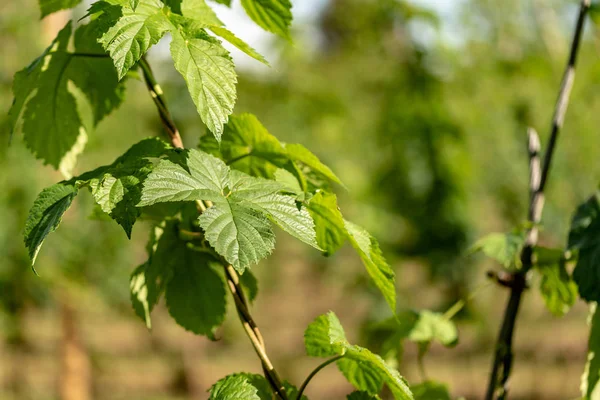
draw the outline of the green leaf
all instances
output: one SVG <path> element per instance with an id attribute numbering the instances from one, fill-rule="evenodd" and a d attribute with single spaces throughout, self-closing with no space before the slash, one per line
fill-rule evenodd
<path id="1" fill-rule="evenodd" d="M 209 400 L 262 400 L 258 395 L 258 390 L 250 384 L 247 378 L 242 375 L 231 375 L 218 381 L 210 390 L 210 395 Z"/>
<path id="2" fill-rule="evenodd" d="M 310 200 L 307 207 L 314 221 L 316 234 L 316 239 L 319 246 L 325 251 L 325 255 L 329 256 L 341 248 L 345 241 L 348 235 L 346 229 L 344 220 L 337 204 L 337 199 L 335 194 L 319 191 Z"/>
<path id="3" fill-rule="evenodd" d="M 185 31 L 181 28 L 172 32 L 171 53 L 175 67 L 183 77 L 186 82 L 189 92 L 203 122 L 219 141 L 223 131 L 223 125 L 228 121 L 228 116 L 232 113 L 236 97 L 236 87 L 237 79 L 233 62 L 227 50 L 223 48 L 218 40 L 210 36 L 202 29 L 189 29 Z"/>
<path id="4" fill-rule="evenodd" d="M 91 107 L 85 96 L 69 76 L 72 57 L 66 52 L 71 32 L 71 23 L 69 22 L 43 54 L 26 68 L 16 73 L 13 85 L 14 101 L 9 113 L 13 134 L 22 132 L 27 146 L 36 157 L 43 160 L 69 177 L 78 154 L 82 151 L 87 139 L 87 135 L 92 127 Z"/>
<path id="5" fill-rule="evenodd" d="M 273 392 L 269 383 L 263 375 L 247 373 L 237 373 L 230 376 L 238 377 L 242 377 L 247 380 L 250 385 L 257 389 L 257 394 L 260 400 L 273 400 Z"/>
<path id="6" fill-rule="evenodd" d="M 177 226 L 172 222 L 168 222 L 152 227 L 149 240 L 146 247 L 148 254 L 148 260 L 133 272 L 130 279 L 130 291 L 132 304 L 135 312 L 145 323 L 149 330 L 151 327 L 151 320 L 150 315 L 154 307 L 158 302 L 165 289 L 166 284 L 172 277 L 177 258 L 171 256 L 179 250 L 181 245 L 177 235 Z"/>
<path id="7" fill-rule="evenodd" d="M 264 64 L 268 66 L 269 64 L 267 60 L 259 53 L 253 48 L 245 42 L 236 36 L 230 31 L 223 27 L 216 25 L 211 25 L 209 28 L 211 32 L 218 36 L 227 41 L 246 54 L 251 57 Z"/>
<path id="8" fill-rule="evenodd" d="M 226 289 L 224 280 L 213 268 L 214 259 L 206 255 L 201 255 L 188 249 L 183 245 L 171 256 L 176 259 L 173 274 L 166 287 L 165 297 L 167 306 L 170 314 L 180 326 L 197 334 L 205 335 L 214 340 L 214 330 L 223 323 L 226 313 Z"/>
<path id="9" fill-rule="evenodd" d="M 206 26 L 212 25 L 219 26 L 223 25 L 222 21 L 220 21 L 215 13 L 211 7 L 207 5 L 204 0 L 182 0 L 180 6 L 181 14 L 187 18 L 193 19 L 198 22 Z"/>
<path id="10" fill-rule="evenodd" d="M 585 400 L 593 400 L 597 399 L 600 392 L 599 386 L 600 378 L 600 311 L 598 310 L 597 303 L 593 302 L 590 305 L 590 313 L 588 319 L 588 324 L 590 327 L 590 332 L 588 344 L 588 349 L 587 360 L 581 380 L 581 388 L 582 398 Z"/>
<path id="11" fill-rule="evenodd" d="M 477 241 L 470 250 L 471 253 L 481 251 L 487 256 L 497 261 L 506 268 L 520 268 L 521 266 L 520 254 L 525 242 L 525 237 L 523 233 L 492 233 Z"/>
<path id="12" fill-rule="evenodd" d="M 540 291 L 547 307 L 550 312 L 557 316 L 564 316 L 574 304 L 577 299 L 577 286 L 566 269 L 565 262 L 561 260 L 550 265 L 538 266 L 535 267 L 541 276 L 540 287 Z"/>
<path id="13" fill-rule="evenodd" d="M 70 177 L 77 157 L 83 150 L 89 133 L 98 122 L 122 102 L 124 93 L 124 86 L 118 83 L 115 72 L 109 60 L 76 56 L 67 52 L 67 48 L 72 29 L 69 22 L 42 55 L 26 68 L 16 73 L 13 88 L 14 102 L 9 112 L 12 133 L 23 133 L 26 144 L 34 155 L 62 172 L 64 176 Z M 89 24 L 82 26 L 75 32 L 75 50 L 79 52 L 102 54 L 102 50 L 95 42 L 94 32 L 99 28 L 95 20 Z"/>
<path id="14" fill-rule="evenodd" d="M 573 272 L 573 279 L 578 286 L 579 294 L 585 301 L 600 301 L 600 274 L 598 274 L 600 255 L 600 204 L 598 198 L 599 194 L 597 193 L 583 204 L 578 207 L 572 220 L 568 241 L 568 249 L 572 251 L 578 251 L 578 257 L 576 266 Z"/>
<path id="15" fill-rule="evenodd" d="M 345 227 L 348 233 L 348 237 L 352 245 L 360 256 L 367 271 L 383 295 L 393 312 L 395 312 L 396 308 L 395 274 L 391 267 L 387 263 L 380 249 L 377 241 L 364 229 L 348 221 L 345 221 Z"/>
<path id="16" fill-rule="evenodd" d="M 41 19 L 53 13 L 61 10 L 74 8 L 76 6 L 82 1 L 80 0 L 38 0 L 41 12 Z"/>
<path id="17" fill-rule="evenodd" d="M 71 204 L 78 191 L 74 185 L 66 182 L 61 182 L 43 190 L 38 196 L 31 209 L 25 227 L 25 241 L 32 264 L 34 264 L 42 244 L 49 233 L 55 231 L 58 227 L 64 214 Z"/>
<path id="18" fill-rule="evenodd" d="M 438 382 L 428 380 L 417 385 L 412 386 L 412 389 L 415 400 L 451 400 L 450 394 L 446 385 Z"/>
<path id="19" fill-rule="evenodd" d="M 420 312 L 415 325 L 411 330 L 408 337 L 410 340 L 419 343 L 428 343 L 436 340 L 445 346 L 450 347 L 456 345 L 458 341 L 458 332 L 454 323 L 442 314 L 425 310 Z"/>
<path id="20" fill-rule="evenodd" d="M 302 163 L 315 172 L 338 184 L 343 185 L 340 179 L 335 175 L 331 169 L 324 164 L 309 150 L 301 144 L 287 144 L 285 147 L 289 158 L 294 161 Z"/>
<path id="21" fill-rule="evenodd" d="M 289 40 L 291 39 L 289 31 L 289 27 L 292 21 L 292 15 L 291 11 L 292 5 L 289 0 L 241 0 L 242 5 L 249 17 L 259 26 L 266 30 Z"/>
<path id="22" fill-rule="evenodd" d="M 405 381 L 396 370 L 387 365 L 382 358 L 366 349 L 359 346 L 349 344 L 345 336 L 344 330 L 334 313 L 330 313 L 320 316 L 308 326 L 304 336 L 307 353 L 312 356 L 329 357 L 339 355 L 344 357 L 338 361 L 338 366 L 344 375 L 357 389 L 366 391 L 373 395 L 380 391 L 384 382 L 388 385 L 395 399 L 413 399 L 412 395 Z"/>
<path id="23" fill-rule="evenodd" d="M 110 215 L 125 231 L 129 238 L 134 224 L 142 211 L 135 206 L 140 201 L 142 183 L 146 178 L 153 167 L 152 159 L 164 155 L 171 147 L 163 141 L 157 138 L 149 138 L 143 140 L 131 147 L 128 151 L 109 166 L 102 167 L 73 179 L 81 186 L 89 186 L 94 199 L 104 212 Z"/>
<path id="24" fill-rule="evenodd" d="M 278 226 L 291 235 L 304 242 L 320 250 L 316 240 L 314 223 L 311 216 L 305 207 L 298 204 L 293 197 L 279 193 L 285 188 L 277 182 L 260 178 L 250 177 L 238 171 L 231 171 L 231 175 L 232 200 L 241 203 L 266 215 Z"/>
<path id="25" fill-rule="evenodd" d="M 315 357 L 329 357 L 344 354 L 344 348 L 348 345 L 344 330 L 338 318 L 333 312 L 329 313 L 318 317 L 309 325 L 305 332 L 304 337 L 305 347 L 308 355 Z"/>
<path id="26" fill-rule="evenodd" d="M 380 400 L 379 396 L 375 395 L 372 395 L 367 392 L 361 391 L 355 391 L 347 396 L 347 400 Z"/>
<path id="27" fill-rule="evenodd" d="M 242 114 L 240 115 L 231 115 L 228 123 L 225 127 L 221 143 L 210 136 L 206 135 L 201 138 L 200 148 L 224 160 L 231 167 L 254 176 L 274 179 L 277 169 L 285 169 L 297 178 L 302 187 L 306 188 L 306 178 L 298 166 L 304 166 L 310 173 L 314 172 L 320 176 L 339 182 L 339 180 L 331 170 L 320 162 L 316 156 L 302 146 L 291 144 L 283 146 L 276 137 L 269 133 L 256 117 L 251 114 Z"/>
<path id="28" fill-rule="evenodd" d="M 159 0 L 140 0 L 135 10 L 132 9 L 130 4 L 123 4 L 122 9 L 122 15 L 114 25 L 98 40 L 109 53 L 117 70 L 119 80 L 125 76 L 128 70 L 136 64 L 152 45 L 156 44 L 171 27 L 171 25 L 163 12 L 163 3 Z"/>
<path id="29" fill-rule="evenodd" d="M 384 379 L 379 368 L 371 363 L 347 358 L 343 358 L 337 362 L 338 367 L 346 379 L 356 388 L 367 393 L 374 395 L 378 393 L 383 389 Z"/>
<path id="30" fill-rule="evenodd" d="M 82 57 L 73 57 L 70 63 L 69 78 L 82 90 L 92 106 L 94 115 L 94 121 L 97 125 L 102 119 L 113 111 L 123 102 L 125 94 L 125 83 L 119 81 L 117 73 L 110 59 L 106 58 L 90 57 L 80 56 Z M 97 41 L 104 33 L 107 28 L 102 17 L 94 18 L 89 24 L 82 25 L 75 31 L 74 40 L 75 51 L 79 53 L 94 54 L 105 54 L 103 48 Z M 106 13 L 113 12 L 107 9 Z"/>
<path id="31" fill-rule="evenodd" d="M 137 267 L 133 272 L 130 278 L 130 297 L 135 313 L 145 322 L 148 329 L 152 328 L 151 318 L 150 314 L 154 305 L 150 299 L 151 295 L 151 286 L 146 280 L 146 276 L 147 264 L 145 263 Z"/>
<path id="32" fill-rule="evenodd" d="M 256 263 L 271 254 L 275 245 L 275 237 L 268 220 L 264 215 L 245 205 L 237 203 L 230 203 L 227 199 L 216 201 L 214 206 L 205 211 L 199 218 L 200 225 L 205 232 L 205 236 L 208 241 L 240 274 L 250 265 Z"/>
<path id="33" fill-rule="evenodd" d="M 129 0 L 129 4 L 131 8 L 131 9 L 135 11 L 138 5 L 140 0 Z"/>
<path id="34" fill-rule="evenodd" d="M 303 207 L 296 205 L 294 198 L 280 193 L 282 186 L 276 182 L 248 176 L 238 171 L 232 171 L 220 160 L 208 154 L 195 150 L 181 153 L 182 166 L 171 161 L 164 160 L 159 163 L 144 184 L 144 188 L 139 206 L 147 206 L 158 202 L 179 201 L 210 200 L 215 204 L 201 214 L 199 222 L 209 243 L 229 262 L 240 272 L 250 265 L 269 255 L 274 247 L 275 237 L 270 225 L 269 219 L 297 238 L 316 246 L 313 222 L 308 213 Z"/>

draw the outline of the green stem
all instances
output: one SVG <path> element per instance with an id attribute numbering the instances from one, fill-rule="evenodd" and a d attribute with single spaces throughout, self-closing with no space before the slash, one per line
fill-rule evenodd
<path id="1" fill-rule="evenodd" d="M 332 358 L 322 363 L 313 370 L 307 377 L 300 387 L 297 395 L 296 400 L 301 400 L 303 393 L 313 377 L 317 375 L 322 369 L 331 364 L 339 360 L 345 356 L 341 355 Z"/>

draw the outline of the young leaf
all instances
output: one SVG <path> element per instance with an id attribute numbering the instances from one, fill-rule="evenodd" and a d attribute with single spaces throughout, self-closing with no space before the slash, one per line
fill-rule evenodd
<path id="1" fill-rule="evenodd" d="M 420 312 L 416 323 L 409 333 L 408 338 L 412 341 L 419 343 L 429 343 L 436 340 L 445 346 L 450 347 L 456 345 L 458 341 L 458 332 L 454 323 L 446 318 L 445 318 L 443 314 L 433 312 L 426 310 Z"/>
<path id="2" fill-rule="evenodd" d="M 172 32 L 173 39 L 171 45 L 171 53 L 175 67 L 183 77 L 186 82 L 188 89 L 202 120 L 219 141 L 223 131 L 223 125 L 228 121 L 228 116 L 232 113 L 236 97 L 236 91 L 235 87 L 237 80 L 233 62 L 227 50 L 223 48 L 220 42 L 201 29 L 188 29 L 184 31 L 181 27 Z"/>
<path id="3" fill-rule="evenodd" d="M 250 270 L 246 270 L 240 277 L 240 282 L 243 287 L 244 288 L 250 302 L 252 302 L 256 299 L 259 290 L 258 281 L 254 274 Z"/>
<path id="4" fill-rule="evenodd" d="M 61 10 L 73 8 L 79 4 L 83 0 L 38 0 L 41 12 L 41 19 L 53 13 Z"/>
<path id="5" fill-rule="evenodd" d="M 347 343 L 344 330 L 339 320 L 333 312 L 329 313 L 318 317 L 308 326 L 304 334 L 304 339 L 306 351 L 309 356 L 318 357 L 330 357 L 343 354 Z"/>
<path id="6" fill-rule="evenodd" d="M 447 386 L 441 383 L 429 380 L 421 383 L 412 387 L 412 389 L 415 400 L 452 400 L 449 392 Z"/>
<path id="7" fill-rule="evenodd" d="M 268 218 L 294 236 L 310 244 L 316 245 L 312 220 L 306 210 L 295 205 L 293 197 L 281 194 L 282 186 L 276 182 L 248 176 L 237 171 L 231 171 L 220 159 L 194 149 L 181 154 L 184 166 L 165 160 L 160 162 L 145 182 L 141 200 L 138 206 L 147 206 L 158 202 L 177 201 L 210 200 L 215 204 L 201 214 L 199 222 L 209 243 L 229 262 L 240 272 L 251 264 L 256 262 L 270 254 L 274 247 L 274 236 Z"/>
<path id="8" fill-rule="evenodd" d="M 264 29 L 289 40 L 291 39 L 289 29 L 292 19 L 292 15 L 291 11 L 292 5 L 289 0 L 241 0 L 242 5 L 249 17 L 258 25 Z"/>
<path id="9" fill-rule="evenodd" d="M 345 227 L 348 233 L 348 237 L 352 245 L 360 256 L 367 271 L 383 295 L 393 312 L 395 312 L 396 308 L 395 274 L 393 270 L 387 263 L 380 249 L 377 241 L 364 229 L 348 221 L 345 221 Z"/>
<path id="10" fill-rule="evenodd" d="M 547 307 L 550 312 L 557 316 L 564 316 L 574 304 L 577 299 L 577 286 L 566 269 L 564 260 L 560 260 L 551 265 L 535 266 L 541 276 L 540 287 L 540 291 Z"/>
<path id="11" fill-rule="evenodd" d="M 258 390 L 250 384 L 247 378 L 242 375 L 231 375 L 218 381 L 210 390 L 210 395 L 209 400 L 262 400 L 258 395 Z"/>
<path id="12" fill-rule="evenodd" d="M 347 238 L 347 234 L 344 220 L 337 204 L 337 199 L 335 194 L 319 191 L 312 197 L 308 203 L 308 209 L 314 221 L 317 241 L 318 245 L 325 251 L 325 255 L 331 255 L 341 248 Z"/>
<path id="13" fill-rule="evenodd" d="M 327 357 L 339 355 L 344 357 L 338 361 L 338 366 L 342 372 L 357 389 L 366 391 L 373 395 L 378 393 L 383 383 L 387 384 L 396 399 L 413 399 L 408 385 L 398 372 L 385 363 L 382 358 L 366 349 L 359 346 L 349 344 L 345 336 L 344 330 L 334 313 L 330 313 L 320 316 L 311 323 L 307 329 L 304 336 L 307 353 L 312 356 Z"/>
<path id="14" fill-rule="evenodd" d="M 299 392 L 298 388 L 288 382 L 289 381 L 284 381 L 283 384 L 285 391 L 287 395 L 290 400 L 308 400 L 308 398 L 304 395 L 303 394 L 301 398 L 298 397 L 299 393 Z M 266 399 L 263 400 L 273 400 L 270 398 Z"/>
<path id="15" fill-rule="evenodd" d="M 146 280 L 146 274 L 147 264 L 146 263 L 137 267 L 133 272 L 130 278 L 130 297 L 134 311 L 146 324 L 148 329 L 152 329 L 151 317 L 150 315 L 154 304 L 150 299 L 150 286 Z"/>
<path id="16" fill-rule="evenodd" d="M 117 70 L 119 80 L 125 76 L 128 70 L 136 64 L 152 45 L 156 44 L 168 30 L 171 26 L 163 11 L 163 3 L 159 0 L 140 0 L 134 12 L 130 4 L 122 5 L 122 15 L 114 24 L 99 40 L 112 59 Z"/>
<path id="17" fill-rule="evenodd" d="M 521 267 L 520 253 L 524 245 L 525 239 L 524 234 L 520 233 L 492 233 L 477 241 L 470 250 L 471 253 L 481 251 L 487 256 L 497 261 L 506 268 L 515 268 L 517 269 Z"/>
<path id="18" fill-rule="evenodd" d="M 45 189 L 39 194 L 30 211 L 25 227 L 25 241 L 32 264 L 34 264 L 42 244 L 48 234 L 56 230 L 60 223 L 63 215 L 70 205 L 78 190 L 75 185 L 66 182 L 62 182 Z"/>
<path id="19" fill-rule="evenodd" d="M 574 251 L 578 250 L 578 258 L 576 266 L 573 272 L 573 278 L 578 287 L 579 293 L 582 299 L 586 301 L 600 301 L 600 275 L 597 273 L 599 265 L 598 260 L 600 260 L 600 205 L 597 193 L 589 199 L 583 204 L 579 206 L 573 218 L 568 240 L 568 249 Z"/>

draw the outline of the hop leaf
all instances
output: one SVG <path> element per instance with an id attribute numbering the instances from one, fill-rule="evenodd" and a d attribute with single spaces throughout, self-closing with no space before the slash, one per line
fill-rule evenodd
<path id="1" fill-rule="evenodd" d="M 209 400 L 262 400 L 258 395 L 258 391 L 256 387 L 252 386 L 248 380 L 244 375 L 231 375 L 218 381 L 210 390 L 210 395 Z"/>
<path id="2" fill-rule="evenodd" d="M 61 10 L 74 8 L 76 6 L 82 1 L 80 0 L 38 0 L 41 12 L 41 19 L 53 13 Z"/>
<path id="3" fill-rule="evenodd" d="M 241 272 L 249 265 L 256 262 L 270 254 L 274 247 L 274 234 L 269 223 L 269 219 L 294 236 L 316 247 L 313 220 L 305 209 L 297 206 L 293 197 L 282 194 L 282 186 L 276 182 L 252 177 L 237 171 L 231 171 L 220 159 L 194 149 L 183 153 L 181 165 L 169 160 L 164 160 L 160 162 L 145 182 L 139 206 L 151 205 L 159 202 L 180 201 L 209 200 L 215 203 L 199 217 L 200 226 L 204 229 L 206 238 L 216 251 Z"/>
<path id="4" fill-rule="evenodd" d="M 289 40 L 290 39 L 289 26 L 291 25 L 292 17 L 291 9 L 293 4 L 288 0 L 241 0 L 242 5 L 249 17 L 259 26 L 266 30 Z"/>
<path id="5" fill-rule="evenodd" d="M 232 113 L 236 97 L 235 85 L 237 80 L 233 62 L 227 50 L 223 48 L 220 42 L 201 29 L 181 29 L 172 31 L 173 39 L 171 46 L 171 53 L 175 67 L 183 77 L 188 87 L 189 92 L 202 120 L 219 141 L 223 131 L 223 125 L 227 122 L 228 116 Z"/>
<path id="6" fill-rule="evenodd" d="M 159 0 L 140 0 L 134 12 L 131 4 L 123 4 L 122 9 L 122 15 L 106 33 L 98 40 L 109 53 L 117 70 L 119 80 L 123 78 L 129 69 L 139 61 L 152 45 L 156 44 L 171 27 L 171 25 L 163 12 L 163 3 Z"/>
<path id="7" fill-rule="evenodd" d="M 381 390 L 383 383 L 387 384 L 396 399 L 414 399 L 406 382 L 396 370 L 387 365 L 383 359 L 367 349 L 348 343 L 343 328 L 333 312 L 319 317 L 309 325 L 304 336 L 307 353 L 312 356 L 326 357 L 338 355 L 344 357 L 338 361 L 338 366 L 344 375 L 358 390 L 362 390 L 374 395 Z"/>

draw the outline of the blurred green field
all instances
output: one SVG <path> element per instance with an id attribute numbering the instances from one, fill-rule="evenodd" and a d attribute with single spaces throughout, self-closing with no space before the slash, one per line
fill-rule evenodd
<path id="1" fill-rule="evenodd" d="M 234 53 L 240 74 L 236 112 L 253 111 L 276 137 L 307 145 L 342 178 L 348 189 L 337 188 L 341 206 L 348 217 L 373 231 L 396 272 L 400 307 L 443 311 L 486 283 L 486 271 L 499 267 L 480 256 L 467 256 L 468 247 L 486 233 L 507 231 L 525 222 L 527 201 L 526 127 L 535 127 L 545 142 L 577 2 L 567 0 L 529 1 L 464 0 L 459 2 L 387 0 L 306 0 L 293 2 L 300 13 L 294 26 L 294 46 L 249 30 L 240 22 L 238 34 L 265 51 L 274 66 L 267 70 Z M 240 370 L 259 372 L 260 367 L 232 309 L 216 343 L 187 333 L 170 319 L 163 304 L 153 313 L 153 331 L 149 333 L 129 305 L 129 273 L 146 258 L 144 247 L 149 225 L 137 224 L 130 242 L 117 225 L 91 217 L 94 213 L 90 196 L 79 196 L 58 230 L 46 242 L 37 262 L 39 277 L 32 273 L 22 238 L 27 213 L 38 191 L 63 177 L 31 156 L 18 136 L 9 145 L 0 147 L 0 378 L 0 400 L 58 400 L 66 378 L 92 387 L 93 400 L 165 400 L 207 398 L 206 391 L 221 377 Z M 367 280 L 358 259 L 347 249 L 328 259 L 278 234 L 279 246 L 271 259 L 254 268 L 262 289 L 253 309 L 279 373 L 298 385 L 319 361 L 304 356 L 303 331 L 311 320 L 330 309 L 336 312 L 352 338 L 363 344 L 365 324 L 388 317 L 385 302 Z M 600 70 L 596 29 L 590 25 L 582 48 L 578 75 L 548 189 L 541 243 L 550 246 L 564 244 L 573 209 L 597 189 L 599 180 Z M 563 319 L 551 316 L 536 290 L 527 292 L 516 333 L 516 358 L 511 387 L 512 399 L 577 399 L 587 350 L 587 306 L 580 301 Z M 457 317 L 461 341 L 454 350 L 434 346 L 425 361 L 427 376 L 448 383 L 454 397 L 483 398 L 494 342 L 507 291 L 487 284 Z M 10 109 L 12 76 L 39 55 L 69 18 L 80 19 L 86 7 L 40 20 L 35 0 L 0 2 L 0 110 Z M 113 159 L 142 138 L 163 134 L 160 122 L 142 81 L 129 79 L 126 103 L 92 133 L 76 172 L 85 171 Z M 149 53 L 187 146 L 194 147 L 205 132 L 183 82 L 165 58 L 165 42 Z M 312 400 L 341 399 L 350 388 L 333 366 L 316 378 L 306 393 Z M 416 346 L 408 345 L 400 370 L 410 382 L 420 380 Z M 0 115 L 0 141 L 9 142 L 6 113 Z M 233 7 L 234 22 L 242 19 L 239 7 Z"/>

